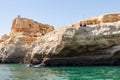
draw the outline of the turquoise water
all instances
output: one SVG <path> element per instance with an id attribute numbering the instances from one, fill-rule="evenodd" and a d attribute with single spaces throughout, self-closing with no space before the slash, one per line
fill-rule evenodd
<path id="1" fill-rule="evenodd" d="M 26 67 L 26 65 L 22 64 L 0 64 L 0 80 L 120 80 L 120 68 L 118 65 L 117 67 L 113 66 L 107 67 L 108 66 L 100 67 L 48 67 L 34 68 Z"/>

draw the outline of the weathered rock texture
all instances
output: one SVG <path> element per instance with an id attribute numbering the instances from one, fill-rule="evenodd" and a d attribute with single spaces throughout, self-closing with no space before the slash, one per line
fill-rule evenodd
<path id="1" fill-rule="evenodd" d="M 56 30 L 51 26 L 35 22 L 32 20 L 24 18 L 16 18 L 13 22 L 13 23 L 10 35 L 4 35 L 0 41 L 0 62 L 4 62 L 9 63 L 13 62 L 15 63 L 22 62 L 27 63 L 37 64 L 45 66 L 70 66 L 91 65 L 120 65 L 120 14 L 118 13 L 116 14 L 109 14 L 98 17 L 92 18 L 85 20 L 77 22 L 69 26 L 66 26 L 62 28 Z"/>
<path id="2" fill-rule="evenodd" d="M 15 18 L 13 21 L 13 22 L 10 35 L 4 35 L 1 37 L 0 44 L 0 62 L 9 63 L 16 63 L 23 62 L 23 60 L 25 56 L 30 49 L 30 47 L 31 43 L 35 41 L 38 37 L 39 38 L 47 33 L 49 33 L 49 32 L 54 30 L 53 26 L 48 25 L 46 24 L 42 24 L 34 21 L 30 19 L 24 18 Z"/>
<path id="3" fill-rule="evenodd" d="M 76 23 L 71 26 L 80 26 L 82 24 L 93 25 L 102 23 L 115 22 L 120 21 L 120 14 L 118 13 L 119 14 L 115 13 L 117 14 L 108 14 L 102 15 L 98 17 L 88 18 L 90 19 L 79 21 Z"/>
<path id="4" fill-rule="evenodd" d="M 2 59 L 1 57 L 2 62 L 7 63 L 14 63 L 23 62 L 23 58 L 24 58 L 29 49 L 29 47 L 26 43 L 25 41 L 25 37 L 24 36 L 20 34 L 17 34 L 11 37 L 7 40 L 5 42 L 1 42 L 0 46 L 1 50 L 1 55 Z"/>
<path id="5" fill-rule="evenodd" d="M 29 57 L 29 60 L 31 57 L 31 63 L 34 64 L 38 64 L 46 66 L 70 66 L 89 65 L 120 65 L 120 14 L 108 14 L 110 15 L 105 15 L 100 18 L 100 22 L 100 23 L 97 24 L 97 23 L 84 26 L 76 25 L 72 25 L 55 30 L 47 34 L 36 41 L 32 44 L 32 49 L 30 53 L 28 53 Z M 95 19 L 99 19 L 99 18 L 95 18 Z M 25 57 L 28 58 L 28 56 Z M 92 20 L 94 20 L 93 18 Z"/>
<path id="6" fill-rule="evenodd" d="M 36 38 L 36 37 L 40 37 L 46 34 L 46 33 L 50 33 L 49 32 L 54 30 L 53 26 L 51 26 L 47 24 L 42 24 L 37 22 L 30 19 L 22 18 L 15 18 L 13 21 L 12 27 L 11 30 L 10 36 L 13 36 L 14 34 L 21 33 L 25 36 L 26 36 L 25 39 L 28 44 L 30 44 L 37 39 Z"/>
<path id="7" fill-rule="evenodd" d="M 9 37 L 7 34 L 3 34 L 5 35 L 2 35 L 0 42 L 6 41 Z"/>

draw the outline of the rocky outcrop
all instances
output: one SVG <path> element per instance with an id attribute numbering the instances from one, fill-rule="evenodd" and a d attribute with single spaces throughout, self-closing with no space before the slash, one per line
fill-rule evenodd
<path id="1" fill-rule="evenodd" d="M 0 62 L 9 63 L 17 63 L 21 62 L 26 63 L 31 63 L 30 67 L 31 66 L 38 64 L 37 65 L 36 67 L 41 66 L 70 66 L 91 65 L 120 65 L 120 15 L 119 13 L 117 14 L 107 14 L 102 16 L 91 18 L 86 20 L 80 21 L 68 26 L 66 26 L 56 30 L 51 26 L 49 25 L 43 24 L 33 21 L 34 20 L 19 17 L 13 20 L 13 23 L 10 35 L 3 35 L 3 36 L 0 41 Z"/>
<path id="2" fill-rule="evenodd" d="M 2 55 L 1 61 L 5 63 L 14 63 L 23 62 L 23 59 L 28 51 L 29 51 L 29 46 L 26 44 L 24 36 L 20 34 L 17 34 L 9 38 L 6 42 L 2 42 L 1 45 L 1 57 Z"/>
<path id="3" fill-rule="evenodd" d="M 49 32 L 54 30 L 53 26 L 51 26 L 47 24 L 42 24 L 32 20 L 31 19 L 23 18 L 17 17 L 19 18 L 15 18 L 13 21 L 13 22 L 11 30 L 10 36 L 12 36 L 17 33 L 23 33 L 21 34 L 27 37 L 25 37 L 26 43 L 31 44 L 34 40 L 35 42 L 36 38 L 40 37 L 46 34 L 46 33 L 50 33 Z"/>
<path id="4" fill-rule="evenodd" d="M 103 15 L 100 21 L 102 23 L 91 25 L 82 26 L 78 25 L 72 25 L 61 28 L 57 30 L 55 30 L 47 34 L 36 41 L 31 45 L 32 49 L 30 53 L 28 55 L 32 54 L 29 56 L 29 60 L 31 57 L 31 63 L 34 64 L 38 64 L 46 66 L 70 66 L 89 65 L 120 65 L 120 25 L 120 19 L 119 21 L 120 16 L 119 16 L 120 14 L 112 14 L 108 15 Z M 111 18 L 115 16 L 113 15 L 117 15 L 115 19 L 113 18 Z M 118 20 L 116 20 L 117 16 L 118 18 Z M 27 56 L 26 57 L 27 59 Z"/>
<path id="5" fill-rule="evenodd" d="M 39 38 L 44 35 L 54 30 L 53 26 L 48 25 L 46 24 L 42 24 L 34 21 L 30 19 L 24 18 L 22 18 L 18 17 L 20 18 L 15 18 L 13 21 L 13 22 L 10 35 L 4 35 L 1 37 L 0 44 L 0 62 L 9 63 L 16 63 L 23 62 L 23 60 L 25 56 L 30 49 L 30 47 L 31 43 L 35 41 L 38 37 Z"/>

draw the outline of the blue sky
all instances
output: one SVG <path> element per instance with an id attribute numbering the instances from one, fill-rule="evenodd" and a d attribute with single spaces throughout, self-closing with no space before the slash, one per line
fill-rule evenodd
<path id="1" fill-rule="evenodd" d="M 68 25 L 80 20 L 90 18 L 88 17 L 98 16 L 102 14 L 118 12 L 120 12 L 120 0 L 0 0 L 0 36 L 6 33 L 9 34 L 10 30 L 11 30 L 12 20 L 18 16 L 16 15 L 21 15 L 21 17 L 28 18 L 32 19 L 39 22 L 49 24 L 55 26 L 55 28 L 58 28 L 62 26 Z"/>

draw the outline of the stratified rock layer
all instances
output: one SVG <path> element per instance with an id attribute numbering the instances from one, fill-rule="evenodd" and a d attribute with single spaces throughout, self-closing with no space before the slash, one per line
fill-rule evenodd
<path id="1" fill-rule="evenodd" d="M 53 30 L 54 30 L 53 26 L 51 26 L 47 24 L 42 24 L 37 22 L 30 19 L 24 18 L 15 18 L 13 21 L 12 27 L 10 35 L 14 35 L 14 34 L 22 32 L 24 35 L 28 35 L 32 37 L 40 37 Z"/>
<path id="2" fill-rule="evenodd" d="M 31 63 L 34 64 L 38 64 L 46 66 L 70 66 L 89 65 L 120 65 L 120 25 L 120 14 L 112 14 L 108 15 L 104 15 L 100 20 L 101 23 L 95 24 L 89 25 L 91 24 L 83 25 L 72 25 L 55 30 L 47 34 L 36 41 L 32 44 L 32 49 L 30 53 L 27 55 L 31 55 Z M 114 20 L 114 15 L 117 15 Z M 118 18 L 117 20 L 115 19 Z M 26 57 L 27 59 L 27 56 Z"/>
<path id="3" fill-rule="evenodd" d="M 114 22 L 120 21 L 120 14 L 118 13 L 114 14 L 107 14 L 96 17 L 90 18 L 86 20 L 79 21 L 71 25 L 74 26 L 79 26 L 83 24 L 92 25 L 103 23 Z"/>
<path id="4" fill-rule="evenodd" d="M 18 33 L 22 33 L 22 35 L 26 36 L 25 39 L 28 44 L 30 44 L 37 39 L 36 38 L 37 36 L 37 38 L 42 36 L 46 34 L 46 33 L 50 33 L 49 32 L 54 30 L 53 26 L 51 26 L 47 24 L 42 24 L 37 22 L 30 19 L 24 18 L 15 18 L 13 21 L 12 27 L 11 30 L 10 36 L 14 36 L 13 35 Z"/>

